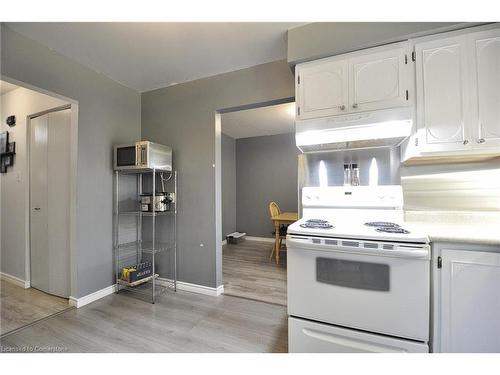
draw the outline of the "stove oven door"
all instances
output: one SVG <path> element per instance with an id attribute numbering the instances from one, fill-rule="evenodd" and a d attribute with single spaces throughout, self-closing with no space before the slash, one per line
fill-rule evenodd
<path id="1" fill-rule="evenodd" d="M 290 316 L 403 338 L 426 342 L 429 338 L 430 292 L 430 256 L 428 246 L 405 244 L 393 250 L 370 249 L 366 242 L 339 239 L 317 238 L 289 235 L 287 239 L 287 262 L 288 312 Z"/>

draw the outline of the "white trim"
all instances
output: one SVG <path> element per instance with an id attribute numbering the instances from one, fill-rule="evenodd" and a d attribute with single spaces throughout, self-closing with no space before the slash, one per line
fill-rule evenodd
<path id="1" fill-rule="evenodd" d="M 80 298 L 76 298 L 71 296 L 69 298 L 69 304 L 78 308 L 82 307 L 90 303 L 107 296 L 115 292 L 116 290 L 116 285 L 114 284 Z"/>
<path id="2" fill-rule="evenodd" d="M 29 280 L 25 280 L 3 272 L 0 272 L 1 279 L 21 287 L 25 289 L 30 288 L 30 282 Z"/>
<path id="3" fill-rule="evenodd" d="M 246 240 L 255 241 L 266 242 L 273 243 L 275 242 L 275 238 L 261 237 L 250 236 L 246 236 L 245 238 Z"/>
<path id="4" fill-rule="evenodd" d="M 218 296 L 224 293 L 224 285 L 221 285 L 216 288 L 202 285 L 189 283 L 180 281 L 177 281 L 177 289 L 180 290 L 200 294 L 211 296 Z M 159 284 L 163 283 L 167 283 L 171 286 L 172 280 L 163 278 L 157 278 Z"/>

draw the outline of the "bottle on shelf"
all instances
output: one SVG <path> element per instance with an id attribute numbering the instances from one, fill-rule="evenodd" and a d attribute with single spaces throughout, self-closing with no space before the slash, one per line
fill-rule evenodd
<path id="1" fill-rule="evenodd" d="M 360 184 L 359 173 L 359 169 L 358 164 L 352 164 L 351 181 L 351 185 L 354 186 L 359 186 Z"/>
<path id="2" fill-rule="evenodd" d="M 344 186 L 350 186 L 351 184 L 351 168 L 350 164 L 344 164 Z"/>

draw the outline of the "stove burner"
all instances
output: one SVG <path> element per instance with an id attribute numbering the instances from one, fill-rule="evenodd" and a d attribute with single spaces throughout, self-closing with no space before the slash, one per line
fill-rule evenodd
<path id="1" fill-rule="evenodd" d="M 328 223 L 328 221 L 320 219 L 309 219 L 305 222 L 310 223 L 315 223 L 324 224 Z"/>
<path id="2" fill-rule="evenodd" d="M 379 228 L 400 228 L 400 225 L 390 222 L 368 222 L 363 225 L 367 226 Z"/>
<path id="3" fill-rule="evenodd" d="M 388 226 L 390 227 L 377 227 L 376 230 L 377 232 L 388 233 L 407 234 L 411 233 L 407 230 L 398 226 L 399 227 L 392 227 Z"/>
<path id="4" fill-rule="evenodd" d="M 324 229 L 328 229 L 333 228 L 333 225 L 332 225 L 325 220 L 317 219 L 308 219 L 304 224 L 300 224 L 300 227 L 305 228 Z"/>

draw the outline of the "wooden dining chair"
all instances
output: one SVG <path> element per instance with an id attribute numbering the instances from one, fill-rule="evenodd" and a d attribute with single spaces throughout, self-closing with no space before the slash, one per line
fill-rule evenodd
<path id="1" fill-rule="evenodd" d="M 281 211 L 278 204 L 273 201 L 269 203 L 269 210 L 271 218 L 271 219 L 276 216 L 282 213 L 281 212 Z M 280 249 L 282 245 L 282 241 L 285 237 L 280 232 L 279 240 L 279 244 L 278 249 Z M 276 243 L 275 246 L 273 246 L 270 258 L 272 258 L 276 247 Z M 274 229 L 272 234 L 275 235 L 276 233 L 276 229 L 273 221 L 273 229 Z"/>

